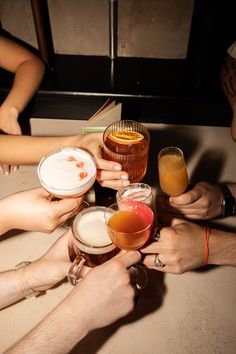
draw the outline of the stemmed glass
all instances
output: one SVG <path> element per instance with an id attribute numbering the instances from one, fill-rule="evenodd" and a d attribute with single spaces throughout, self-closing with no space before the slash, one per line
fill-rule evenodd
<path id="1" fill-rule="evenodd" d="M 52 201 L 70 197 L 78 197 L 88 192 L 94 183 L 96 178 L 96 164 L 93 157 L 86 151 L 82 149 L 74 147 L 66 147 L 54 151 L 44 156 L 39 163 L 37 170 L 39 180 L 42 186 L 49 194 L 48 198 Z M 74 217 L 72 217 L 66 221 L 60 226 L 70 227 Z M 84 201 L 81 205 L 80 210 L 90 205 Z"/>
<path id="2" fill-rule="evenodd" d="M 45 190 L 48 191 L 52 199 L 56 198 L 77 197 L 83 195 L 91 188 L 95 181 L 96 177 L 96 164 L 93 157 L 86 151 L 82 149 L 74 147 L 68 147 L 66 148 L 62 148 L 52 152 L 44 156 L 39 163 L 37 171 L 40 183 Z"/>
<path id="3" fill-rule="evenodd" d="M 174 197 L 179 195 L 186 191 L 187 187 L 188 187 L 189 181 L 187 170 L 182 150 L 177 147 L 166 147 L 159 152 L 158 157 L 158 164 L 159 178 L 160 186 L 163 192 L 170 196 Z"/>
<path id="4" fill-rule="evenodd" d="M 115 203 L 106 209 L 105 218 L 108 234 L 114 244 L 119 248 L 127 251 L 140 249 L 148 240 L 151 234 L 154 218 L 154 214 L 151 208 L 145 204 L 145 203 L 129 199 L 124 203 Z M 136 285 L 139 290 L 143 289 L 147 283 L 147 273 L 143 265 L 135 265 L 130 268 L 136 272 Z"/>

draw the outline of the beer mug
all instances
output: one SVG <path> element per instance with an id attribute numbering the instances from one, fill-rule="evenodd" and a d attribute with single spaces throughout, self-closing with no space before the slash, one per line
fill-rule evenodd
<path id="1" fill-rule="evenodd" d="M 94 267 L 103 263 L 116 255 L 120 251 L 112 242 L 108 235 L 105 220 L 105 212 L 108 208 L 101 206 L 92 206 L 84 209 L 78 213 L 73 222 L 72 230 L 73 234 L 72 239 L 69 245 L 69 254 L 70 258 L 73 263 L 68 273 L 68 280 L 72 285 L 76 285 L 77 281 L 80 279 L 83 266 Z"/>

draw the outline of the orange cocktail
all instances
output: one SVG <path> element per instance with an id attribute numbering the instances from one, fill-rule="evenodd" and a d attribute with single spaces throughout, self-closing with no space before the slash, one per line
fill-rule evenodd
<path id="1" fill-rule="evenodd" d="M 122 165 L 122 169 L 126 171 L 129 175 L 129 180 L 132 182 L 140 182 L 144 177 L 146 173 L 147 167 L 148 158 L 149 144 L 150 139 L 148 130 L 141 124 L 137 122 L 133 121 L 126 120 L 122 120 L 113 123 L 107 127 L 104 133 L 103 138 L 103 156 L 105 159 L 114 161 L 118 162 Z"/>
<path id="2" fill-rule="evenodd" d="M 179 148 L 173 147 L 168 147 L 161 150 L 158 156 L 158 160 L 159 180 L 162 191 L 170 196 L 177 196 L 181 194 L 186 191 L 189 182 L 187 170 L 184 158 L 183 153 Z"/>
<path id="3" fill-rule="evenodd" d="M 112 206 L 108 208 L 107 221 L 106 219 L 108 233 L 113 243 L 120 248 L 126 250 L 133 250 L 141 248 L 147 241 L 151 233 L 152 228 L 154 219 L 154 214 L 152 210 L 144 203 L 130 200 L 127 200 L 127 203 L 118 204 L 118 203 L 113 204 Z"/>

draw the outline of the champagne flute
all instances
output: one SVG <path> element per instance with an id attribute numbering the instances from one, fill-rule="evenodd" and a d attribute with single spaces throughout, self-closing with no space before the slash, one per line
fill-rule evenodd
<path id="1" fill-rule="evenodd" d="M 108 234 L 114 244 L 119 248 L 127 251 L 140 249 L 148 240 L 151 233 L 154 219 L 154 214 L 151 208 L 144 203 L 133 200 L 129 200 L 129 203 L 115 203 L 106 209 L 105 217 Z M 130 268 L 136 272 L 136 285 L 139 290 L 143 289 L 146 286 L 148 277 L 144 266 L 140 265 L 136 265 Z"/>
<path id="2" fill-rule="evenodd" d="M 189 180 L 186 166 L 182 150 L 177 147 L 171 147 L 167 147 L 161 150 L 158 155 L 158 164 L 159 178 L 160 186 L 163 192 L 170 196 L 174 197 L 179 195 L 185 192 L 189 184 Z"/>

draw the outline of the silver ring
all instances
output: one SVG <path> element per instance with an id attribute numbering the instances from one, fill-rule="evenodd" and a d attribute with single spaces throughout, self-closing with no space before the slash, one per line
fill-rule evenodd
<path id="1" fill-rule="evenodd" d="M 157 241 L 158 241 L 161 235 L 160 234 L 160 229 L 159 229 L 155 230 L 155 231 L 153 235 L 154 240 Z"/>
<path id="2" fill-rule="evenodd" d="M 162 268 L 166 265 L 164 264 L 160 261 L 158 257 L 159 255 L 159 253 L 155 255 L 154 262 L 154 266 L 158 268 Z"/>

